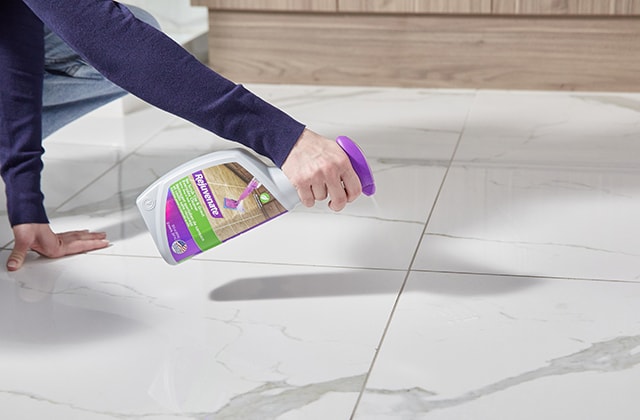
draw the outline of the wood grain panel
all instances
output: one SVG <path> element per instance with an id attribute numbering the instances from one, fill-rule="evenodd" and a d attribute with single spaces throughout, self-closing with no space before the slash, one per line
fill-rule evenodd
<path id="1" fill-rule="evenodd" d="M 338 10 L 342 12 L 386 13 L 491 13 L 491 8 L 492 0 L 338 0 Z"/>
<path id="2" fill-rule="evenodd" d="M 312 12 L 333 12 L 337 11 L 337 0 L 191 0 L 191 4 L 195 6 L 205 6 L 212 10 L 226 10 L 281 11 Z"/>
<path id="3" fill-rule="evenodd" d="M 191 4 L 195 6 L 205 6 L 213 10 L 232 10 L 310 12 L 334 12 L 338 11 L 353 13 L 403 13 L 466 14 L 470 13 L 481 14 L 495 13 L 500 14 L 568 15 L 640 15 L 640 0 L 191 0 Z"/>
<path id="4" fill-rule="evenodd" d="M 519 12 L 518 8 L 518 4 L 517 0 L 492 0 L 492 14 L 516 14 Z"/>
<path id="5" fill-rule="evenodd" d="M 494 13 L 501 14 L 544 15 L 614 15 L 627 16 L 640 15 L 640 0 L 493 0 L 492 9 Z"/>
<path id="6" fill-rule="evenodd" d="M 415 0 L 415 12 L 422 13 L 490 13 L 492 4 L 491 0 Z"/>
<path id="7" fill-rule="evenodd" d="M 338 0 L 338 11 L 343 12 L 382 13 L 413 13 L 415 8 L 414 0 Z"/>
<path id="8" fill-rule="evenodd" d="M 213 68 L 235 81 L 246 82 L 425 87 L 434 88 L 478 88 L 612 91 L 639 91 L 640 47 L 640 26 L 637 18 L 594 17 L 587 19 L 555 16 L 531 18 L 512 16 L 397 15 L 250 13 L 210 12 L 210 55 Z"/>

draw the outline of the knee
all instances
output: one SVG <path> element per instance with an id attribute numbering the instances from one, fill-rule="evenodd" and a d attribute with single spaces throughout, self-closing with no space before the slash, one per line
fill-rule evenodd
<path id="1" fill-rule="evenodd" d="M 125 5 L 132 13 L 136 18 L 154 27 L 159 30 L 162 30 L 159 23 L 152 14 L 143 9 L 136 6 L 125 4 Z"/>

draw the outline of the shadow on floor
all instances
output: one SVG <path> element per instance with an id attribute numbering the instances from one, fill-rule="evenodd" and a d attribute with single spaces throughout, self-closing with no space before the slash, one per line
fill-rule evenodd
<path id="1" fill-rule="evenodd" d="M 352 296 L 382 294 L 399 294 L 404 274 L 398 271 L 363 270 L 316 274 L 302 274 L 238 279 L 215 289 L 208 294 L 211 301 L 237 301 Z M 412 291 L 434 294 L 458 296 L 475 296 L 513 293 L 534 286 L 540 282 L 538 278 L 481 275 L 469 275 L 450 273 L 427 273 L 419 278 L 412 274 L 409 278 L 408 285 Z"/>

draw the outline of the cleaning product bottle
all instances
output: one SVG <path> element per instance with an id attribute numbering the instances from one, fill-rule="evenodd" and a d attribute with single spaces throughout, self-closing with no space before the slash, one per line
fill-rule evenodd
<path id="1" fill-rule="evenodd" d="M 174 265 L 222 243 L 291 210 L 300 203 L 296 190 L 280 169 L 268 166 L 247 151 L 240 149 L 233 149 L 213 153 L 199 157 L 176 168 L 160 178 L 151 185 L 137 198 L 136 203 L 162 257 L 170 264 Z M 371 170 L 360 148 L 349 137 L 339 136 L 336 141 L 348 155 L 351 163 L 360 180 L 364 195 L 374 195 L 375 185 Z"/>

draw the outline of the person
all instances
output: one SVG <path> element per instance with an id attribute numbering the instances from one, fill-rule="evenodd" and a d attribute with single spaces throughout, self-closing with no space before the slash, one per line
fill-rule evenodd
<path id="1" fill-rule="evenodd" d="M 361 186 L 347 156 L 335 142 L 314 132 L 279 109 L 256 96 L 240 84 L 236 84 L 210 69 L 160 31 L 152 18 L 141 10 L 110 0 L 1 0 L 0 5 L 0 174 L 4 180 L 8 215 L 14 238 L 14 246 L 5 266 L 10 271 L 21 269 L 29 249 L 51 259 L 108 247 L 105 233 L 82 230 L 59 233 L 52 232 L 46 213 L 40 183 L 42 170 L 43 138 L 87 112 L 128 92 L 159 108 L 181 117 L 226 139 L 238 142 L 269 158 L 280 167 L 296 188 L 302 203 L 308 207 L 329 198 L 329 207 L 337 212 L 361 195 Z"/>

